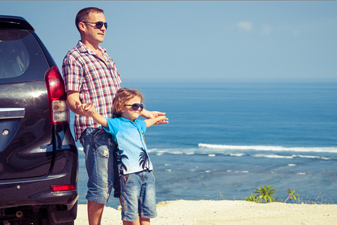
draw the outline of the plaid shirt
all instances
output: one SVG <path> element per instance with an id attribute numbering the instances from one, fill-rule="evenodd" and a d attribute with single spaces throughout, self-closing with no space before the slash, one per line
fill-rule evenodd
<path id="1" fill-rule="evenodd" d="M 90 50 L 80 41 L 79 41 L 76 47 L 69 51 L 63 61 L 62 70 L 65 86 L 65 91 L 73 90 L 79 92 L 79 98 L 82 103 L 94 102 L 96 111 L 106 118 L 112 118 L 113 114 L 112 110 L 113 106 L 113 100 L 118 89 L 120 89 L 120 84 L 122 81 L 113 61 L 104 48 L 99 47 L 105 58 L 105 62 L 99 58 L 97 54 Z M 83 131 L 87 128 L 101 128 L 101 125 L 95 122 L 91 117 L 81 116 L 75 114 L 74 128 L 76 141 L 79 139 Z"/>

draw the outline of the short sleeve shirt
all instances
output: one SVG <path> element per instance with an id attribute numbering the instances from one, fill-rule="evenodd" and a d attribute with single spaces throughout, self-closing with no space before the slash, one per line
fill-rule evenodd
<path id="1" fill-rule="evenodd" d="M 104 117 L 109 118 L 113 118 L 113 100 L 117 91 L 120 87 L 121 79 L 114 62 L 110 56 L 109 56 L 104 48 L 99 47 L 105 59 L 105 61 L 100 58 L 97 54 L 90 50 L 80 41 L 79 41 L 76 47 L 69 51 L 63 61 L 62 70 L 66 92 L 70 90 L 78 91 L 80 100 L 83 103 L 91 102 L 95 104 L 95 110 Z M 95 122 L 91 117 L 81 116 L 76 114 L 74 123 L 75 135 L 77 141 L 79 139 L 83 131 L 87 128 L 101 128 L 101 125 Z"/>
<path id="2" fill-rule="evenodd" d="M 147 152 L 147 149 L 143 134 L 145 133 L 146 129 L 146 125 L 145 121 L 139 120 L 131 121 L 122 117 L 118 117 L 120 118 L 107 119 L 108 127 L 103 128 L 109 133 L 110 133 L 117 144 L 118 151 L 117 154 L 117 159 L 119 170 L 121 174 L 128 174 L 138 172 L 145 170 L 153 170 L 153 166 Z"/>

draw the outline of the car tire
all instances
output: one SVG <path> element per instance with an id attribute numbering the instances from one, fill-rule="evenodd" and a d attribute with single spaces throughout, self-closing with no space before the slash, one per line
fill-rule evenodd
<path id="1" fill-rule="evenodd" d="M 70 221 L 72 222 L 60 223 L 54 224 L 57 225 L 74 225 L 74 221 Z"/>
<path id="2" fill-rule="evenodd" d="M 48 222 L 48 220 L 41 220 L 38 225 L 74 225 L 74 221 L 66 222 L 62 223 L 58 223 Z"/>

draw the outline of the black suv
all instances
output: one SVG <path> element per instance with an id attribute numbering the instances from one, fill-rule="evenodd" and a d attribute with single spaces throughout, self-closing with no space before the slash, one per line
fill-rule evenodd
<path id="1" fill-rule="evenodd" d="M 55 63 L 43 44 L 34 31 L 33 27 L 22 17 L 0 16 L 0 225 L 18 224 L 73 224 L 77 214 L 77 199 L 78 153 L 69 125 L 69 111 L 66 105 L 66 95 L 62 78 Z"/>

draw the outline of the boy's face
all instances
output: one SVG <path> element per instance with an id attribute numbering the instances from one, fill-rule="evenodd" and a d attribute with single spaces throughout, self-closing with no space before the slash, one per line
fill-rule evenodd
<path id="1" fill-rule="evenodd" d="M 122 117 L 130 120 L 133 121 L 139 117 L 142 110 L 142 108 L 140 107 L 136 110 L 133 109 L 132 105 L 135 104 L 142 104 L 141 99 L 140 97 L 136 96 L 135 97 L 131 99 L 124 104 L 124 107 L 122 115 L 121 115 Z"/>

